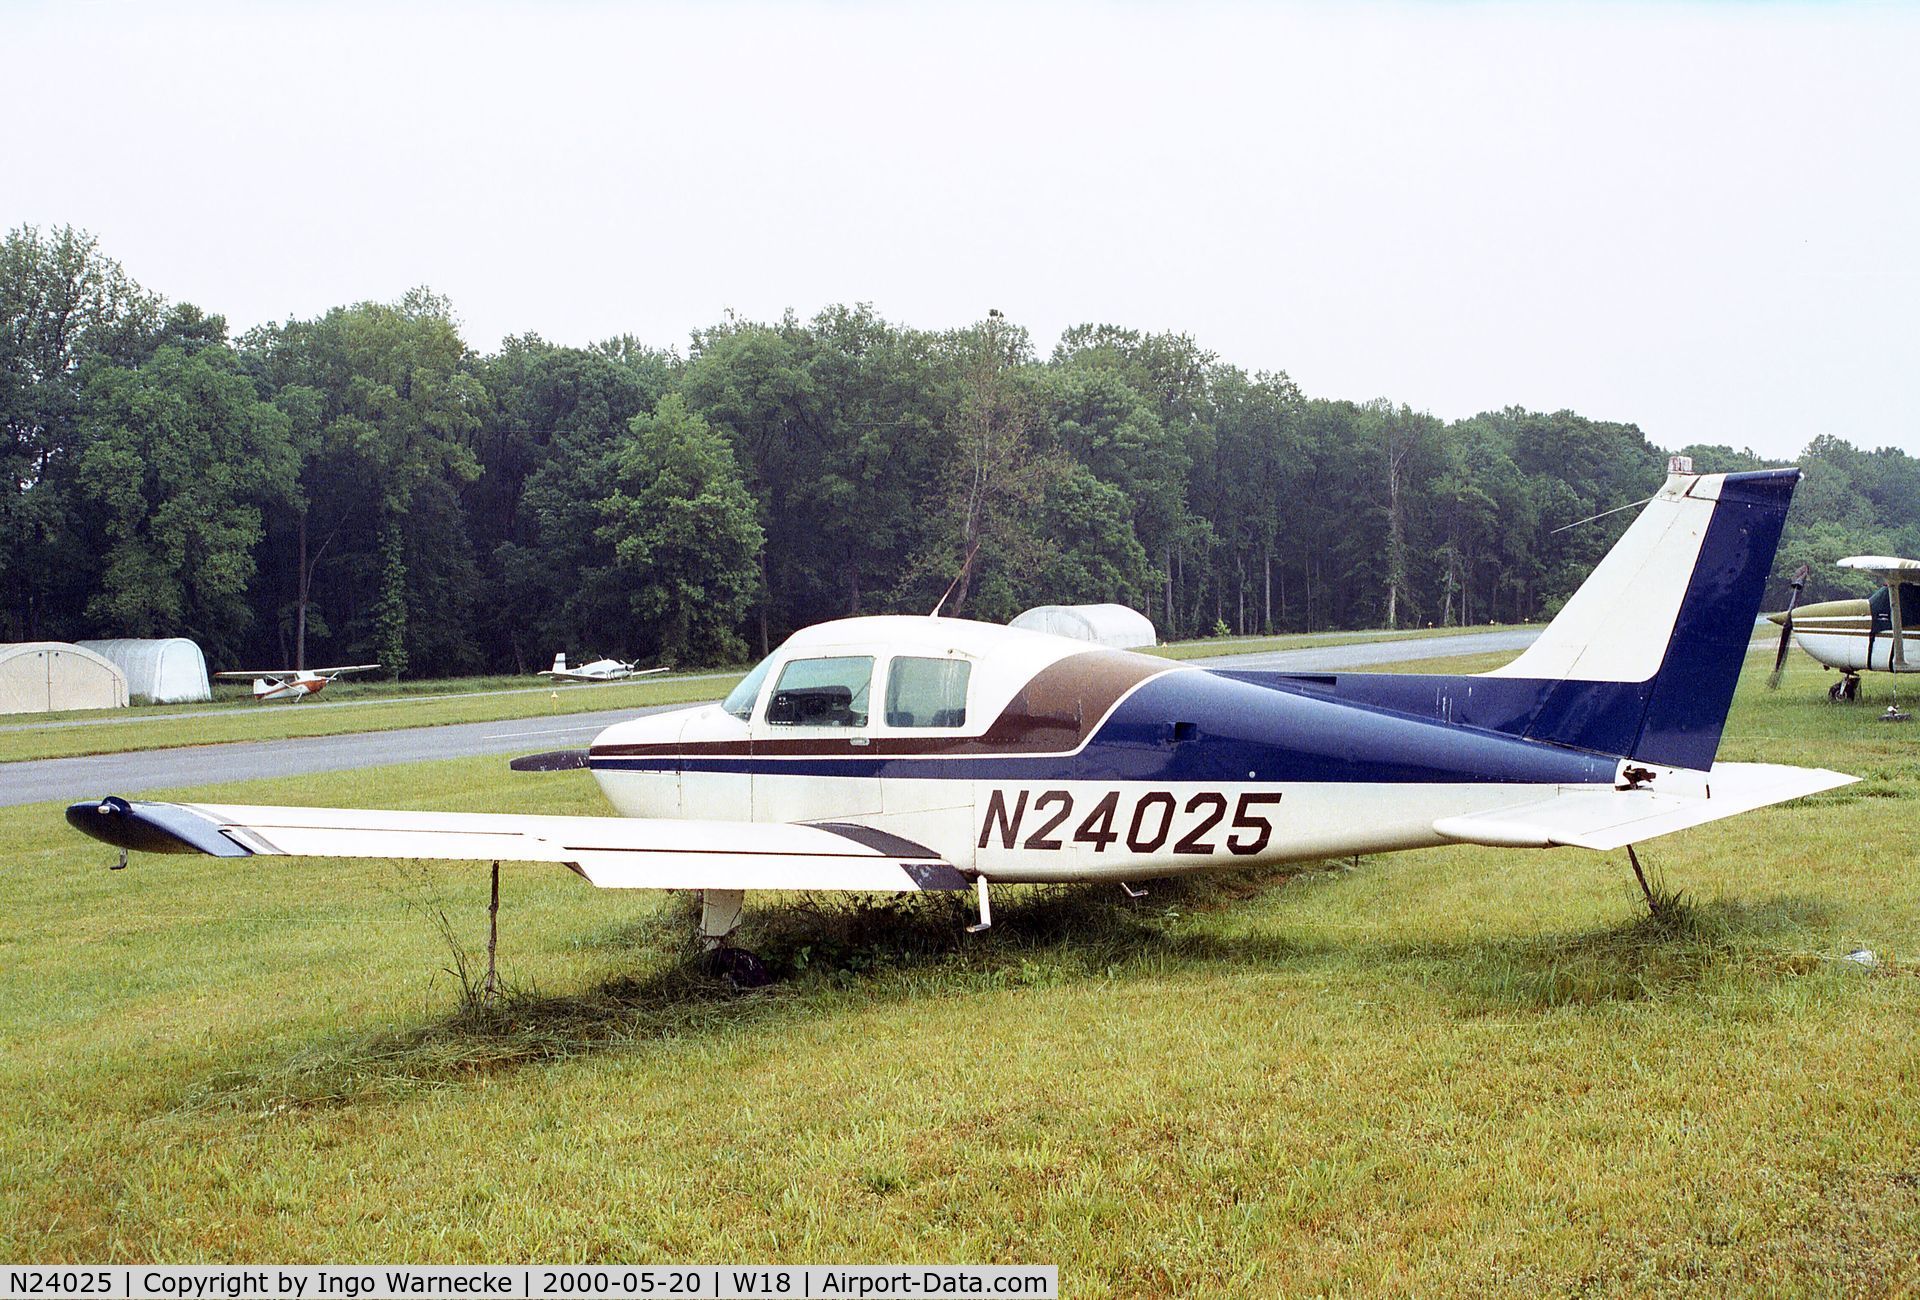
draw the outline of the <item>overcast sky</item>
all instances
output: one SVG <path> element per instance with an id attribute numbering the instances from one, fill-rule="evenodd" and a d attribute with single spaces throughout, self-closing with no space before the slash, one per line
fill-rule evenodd
<path id="1" fill-rule="evenodd" d="M 1397 400 L 1451 418 L 1510 404 L 1637 422 L 1656 443 L 1727 442 L 1786 458 L 1820 432 L 1920 452 L 1913 378 L 1920 332 L 1920 6 L 1807 4 L 939 5 L 42 5 L 0 0 L 9 121 L 0 136 L 0 223 L 84 226 L 147 287 L 251 325 L 428 285 L 451 298 L 476 348 L 528 330 L 574 345 L 623 332 L 684 351 L 687 333 L 731 310 L 752 318 L 858 300 L 915 327 L 947 328 L 999 307 L 1048 351 L 1062 326 L 1087 320 L 1182 331 L 1246 369 L 1285 369 L 1310 395 Z"/>

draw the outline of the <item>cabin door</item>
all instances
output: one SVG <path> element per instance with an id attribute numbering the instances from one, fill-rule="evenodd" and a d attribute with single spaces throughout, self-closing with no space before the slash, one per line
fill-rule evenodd
<path id="1" fill-rule="evenodd" d="M 878 762 L 873 750 L 874 723 L 871 707 L 876 663 L 873 656 L 840 654 L 787 661 L 754 725 L 752 743 L 753 769 L 751 796 L 754 821 L 818 821 L 877 816 L 882 810 Z"/>

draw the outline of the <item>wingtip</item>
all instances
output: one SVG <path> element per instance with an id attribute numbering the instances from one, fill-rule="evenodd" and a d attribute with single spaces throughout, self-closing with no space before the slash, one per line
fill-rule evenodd
<path id="1" fill-rule="evenodd" d="M 132 801 L 115 795 L 96 800 L 76 802 L 66 809 L 66 820 L 77 830 L 97 840 L 126 850 L 161 853 L 196 853 L 224 857 L 252 856 L 249 850 L 231 840 L 215 820 L 181 805 Z"/>

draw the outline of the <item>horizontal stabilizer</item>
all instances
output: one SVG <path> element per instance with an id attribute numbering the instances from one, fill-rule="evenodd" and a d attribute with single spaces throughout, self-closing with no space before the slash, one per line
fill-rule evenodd
<path id="1" fill-rule="evenodd" d="M 1663 792 L 1650 788 L 1631 789 L 1567 787 L 1554 796 L 1487 812 L 1439 819 L 1433 829 L 1448 840 L 1501 847 L 1569 846 L 1605 851 L 1854 782 L 1859 778 L 1831 771 L 1769 764 L 1718 763 L 1705 775 L 1705 796 Z"/>
<path id="2" fill-rule="evenodd" d="M 744 822 L 158 803 L 112 799 L 71 805 L 66 816 L 72 825 L 99 840 L 134 850 L 240 856 L 294 856 L 562 863 L 599 886 L 614 888 L 834 890 L 898 892 L 968 888 L 966 877 L 930 849 L 886 832 L 851 824 L 757 824 Z"/>

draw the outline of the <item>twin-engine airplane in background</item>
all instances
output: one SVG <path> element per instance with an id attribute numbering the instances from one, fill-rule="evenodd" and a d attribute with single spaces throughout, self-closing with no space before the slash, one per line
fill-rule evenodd
<path id="1" fill-rule="evenodd" d="M 1872 574 L 1884 584 L 1867 598 L 1838 600 L 1797 607 L 1767 617 L 1782 627 L 1780 656 L 1783 660 L 1788 635 L 1814 660 L 1842 675 L 1829 689 L 1829 698 L 1839 702 L 1857 699 L 1862 671 L 1901 673 L 1920 671 L 1920 561 L 1888 556 L 1853 556 L 1837 561 L 1838 566 Z"/>
<path id="2" fill-rule="evenodd" d="M 214 673 L 216 679 L 229 680 L 253 679 L 252 695 L 257 702 L 298 701 L 320 692 L 330 683 L 343 675 L 378 670 L 379 663 L 305 670 L 236 670 Z"/>
<path id="3" fill-rule="evenodd" d="M 722 702 L 620 722 L 602 732 L 583 757 L 619 817 L 575 817 L 101 801 L 73 804 L 66 816 L 78 830 L 127 849 L 247 858 L 280 855 L 560 862 L 600 887 L 701 890 L 707 942 L 724 945 L 749 890 L 978 891 L 979 929 L 990 924 L 990 883 L 1117 881 L 1453 844 L 1609 850 L 1853 781 L 1843 773 L 1714 759 L 1798 471 L 1672 475 L 1537 641 L 1513 663 L 1485 675 L 1295 674 L 1208 669 L 1020 629 L 938 617 L 859 617 L 803 629 L 757 666 Z M 578 751 L 515 761 L 521 768 L 580 766 Z"/>
<path id="4" fill-rule="evenodd" d="M 543 674 L 556 683 L 592 683 L 624 680 L 633 677 L 666 672 L 669 668 L 662 666 L 638 671 L 635 664 L 606 658 L 595 660 L 584 665 L 569 667 L 565 652 L 556 653 L 552 667 Z"/>

